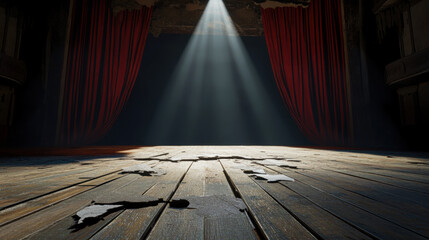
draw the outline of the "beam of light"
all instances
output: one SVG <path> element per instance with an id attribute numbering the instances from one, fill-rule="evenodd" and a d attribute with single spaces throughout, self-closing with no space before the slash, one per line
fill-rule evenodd
<path id="1" fill-rule="evenodd" d="M 148 142 L 156 144 L 211 144 L 215 143 L 230 144 L 248 144 L 253 142 L 246 141 L 249 136 L 257 136 L 260 144 L 271 144 L 277 142 L 278 130 L 282 124 L 280 116 L 275 110 L 256 72 L 222 0 L 210 0 L 177 66 L 158 106 L 151 125 Z M 288 136 L 287 132 L 282 134 Z"/>

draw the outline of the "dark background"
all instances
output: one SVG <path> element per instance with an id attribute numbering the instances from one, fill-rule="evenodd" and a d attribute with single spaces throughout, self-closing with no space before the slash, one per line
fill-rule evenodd
<path id="1" fill-rule="evenodd" d="M 282 100 L 277 88 L 272 71 L 264 37 L 241 37 L 241 38 L 266 91 L 269 95 L 274 108 L 279 114 L 283 125 L 268 134 L 272 136 L 268 142 L 259 137 L 258 130 L 250 127 L 245 136 L 236 136 L 229 138 L 218 138 L 216 130 L 203 127 L 212 125 L 209 121 L 216 121 L 206 117 L 204 122 L 199 122 L 195 128 L 204 130 L 201 135 L 185 140 L 178 135 L 171 135 L 167 138 L 159 140 L 149 130 L 154 115 L 161 101 L 172 74 L 184 50 L 192 35 L 163 34 L 158 37 L 154 37 L 149 34 L 146 44 L 140 71 L 130 98 L 109 134 L 98 144 L 140 145 L 199 145 L 203 144 L 226 145 L 237 144 L 272 145 L 309 145 L 290 116 Z M 185 128 L 186 123 L 178 120 L 173 127 L 179 129 Z M 242 113 L 250 112 L 250 106 L 249 103 L 242 105 Z M 270 124 L 270 116 L 264 116 L 265 124 Z M 247 119 L 251 122 L 252 115 L 248 115 Z M 246 124 L 246 121 L 239 124 Z"/>

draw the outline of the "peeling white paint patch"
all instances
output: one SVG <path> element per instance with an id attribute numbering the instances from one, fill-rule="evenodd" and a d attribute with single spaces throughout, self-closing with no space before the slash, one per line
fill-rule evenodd
<path id="1" fill-rule="evenodd" d="M 238 163 L 234 166 L 232 166 L 232 168 L 239 169 L 243 171 L 244 173 L 249 174 L 253 174 L 251 173 L 258 174 L 266 174 L 266 172 L 262 169 L 261 169 L 259 165 L 251 164 L 241 164 L 244 162 L 240 160 L 236 160 L 235 163 Z"/>
<path id="2" fill-rule="evenodd" d="M 108 212 L 115 209 L 121 208 L 124 206 L 122 205 L 91 205 L 77 212 L 76 215 L 79 219 L 77 223 L 77 224 L 81 224 L 86 220 L 92 218 L 98 218 L 102 216 Z"/>
<path id="3" fill-rule="evenodd" d="M 125 174 L 126 173 L 132 173 L 139 174 L 147 176 L 164 175 L 165 173 L 165 171 L 158 169 L 153 168 L 150 166 L 146 164 L 140 164 L 138 165 L 131 166 L 129 167 L 123 168 L 121 173 Z"/>
<path id="4" fill-rule="evenodd" d="M 146 161 L 150 160 L 167 161 L 173 162 L 186 161 L 202 161 L 200 160 L 207 161 L 211 160 L 230 159 L 252 160 L 263 160 L 268 158 L 266 157 L 256 157 L 241 155 L 223 155 L 209 154 L 207 155 L 186 155 L 170 157 L 168 156 L 162 157 L 134 157 L 134 160 L 142 160 Z M 284 160 L 286 159 L 282 157 L 277 157 L 272 156 L 269 158 L 273 159 Z"/>
<path id="5" fill-rule="evenodd" d="M 173 162 L 178 162 L 184 160 L 180 157 L 171 157 L 169 160 Z"/>
<path id="6" fill-rule="evenodd" d="M 257 179 L 266 179 L 268 183 L 276 182 L 281 181 L 288 181 L 292 182 L 296 181 L 294 179 L 284 175 L 279 174 L 279 175 L 261 174 L 255 174 L 253 175 L 257 177 Z"/>
<path id="7" fill-rule="evenodd" d="M 254 174 L 252 173 L 259 174 L 266 174 L 266 172 L 262 169 L 260 169 L 252 167 L 244 167 L 240 169 L 243 170 L 244 173 L 249 174 Z"/>
<path id="8" fill-rule="evenodd" d="M 260 161 L 256 161 L 253 163 L 257 163 L 266 166 L 277 166 L 282 167 L 297 168 L 296 166 L 292 166 L 287 163 L 289 162 L 279 160 L 271 159 L 265 159 L 267 160 Z"/>

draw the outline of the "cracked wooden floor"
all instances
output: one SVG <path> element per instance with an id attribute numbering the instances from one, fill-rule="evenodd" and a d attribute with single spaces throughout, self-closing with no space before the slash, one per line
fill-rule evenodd
<path id="1" fill-rule="evenodd" d="M 233 146 L 229 147 L 190 146 L 171 147 L 145 147 L 116 151 L 117 155 L 103 156 L 77 156 L 81 150 L 72 151 L 72 156 L 47 156 L 5 157 L 0 159 L 0 239 L 208 239 L 429 239 L 429 161 L 424 154 L 391 153 L 323 150 L 304 148 L 282 147 Z M 94 200 L 104 197 L 117 200 L 138 196 L 145 200 L 162 198 L 166 200 L 212 195 L 233 196 L 243 199 L 248 209 L 240 214 L 204 216 L 191 209 L 181 209 L 171 208 L 165 203 L 138 209 L 127 209 L 111 213 L 96 223 L 76 231 L 70 228 L 76 221 L 71 217 Z M 294 178 L 295 182 L 268 183 L 244 173 L 239 166 L 253 164 L 268 174 L 282 174 Z M 143 176 L 135 174 L 119 174 L 122 168 L 141 163 L 165 170 L 167 174 L 158 176 Z M 289 167 L 263 166 L 252 161 L 284 157 Z M 208 160 L 195 161 L 200 157 Z"/>

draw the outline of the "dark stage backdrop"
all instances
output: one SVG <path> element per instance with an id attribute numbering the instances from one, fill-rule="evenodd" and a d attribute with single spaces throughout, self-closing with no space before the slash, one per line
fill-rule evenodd
<path id="1" fill-rule="evenodd" d="M 246 116 L 247 122 L 240 122 L 248 131 L 244 134 L 237 134 L 227 137 L 221 137 L 212 129 L 205 127 L 212 124 L 205 122 L 197 123 L 196 129 L 201 129 L 201 133 L 191 139 L 185 139 L 178 135 L 171 135 L 167 138 L 160 139 L 156 136 L 149 134 L 152 121 L 175 68 L 181 55 L 189 41 L 191 35 L 163 35 L 156 37 L 149 35 L 147 40 L 140 71 L 130 98 L 109 134 L 98 144 L 167 145 L 202 145 L 209 144 L 222 145 L 233 144 L 278 145 L 305 145 L 309 144 L 291 118 L 283 102 L 275 82 L 264 37 L 242 37 L 242 39 L 264 87 L 270 97 L 274 109 L 280 117 L 281 125 L 273 126 L 275 130 L 266 134 L 270 136 L 270 140 L 263 140 L 259 135 L 257 129 L 251 129 L 254 125 L 251 115 Z M 271 116 L 262 116 L 263 124 L 273 124 Z M 176 121 L 174 128 L 181 129 L 186 126 L 186 122 Z M 247 104 L 242 106 L 242 113 L 251 112 L 251 106 Z"/>

